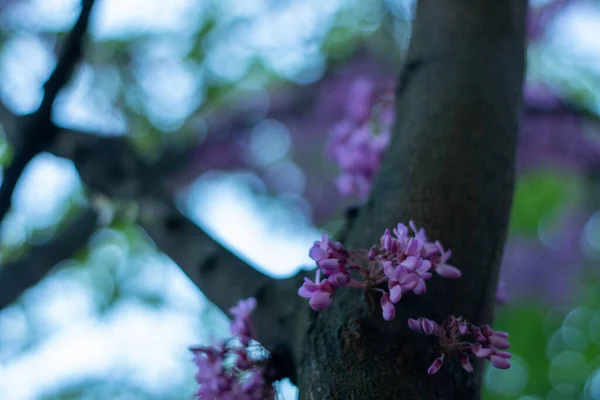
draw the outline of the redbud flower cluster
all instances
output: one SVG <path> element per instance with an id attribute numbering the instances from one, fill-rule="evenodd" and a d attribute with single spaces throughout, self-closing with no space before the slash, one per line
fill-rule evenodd
<path id="1" fill-rule="evenodd" d="M 336 180 L 336 185 L 340 194 L 344 196 L 351 196 L 355 194 L 362 200 L 366 199 L 370 192 L 373 180 L 379 168 L 383 154 L 389 144 L 394 122 L 396 117 L 393 96 L 384 96 L 377 100 L 375 86 L 372 81 L 366 78 L 359 78 L 353 85 L 349 93 L 344 118 L 334 126 L 329 135 L 328 144 L 328 154 L 340 167 L 341 173 Z M 498 287 L 497 298 L 498 303 L 506 303 L 508 299 L 503 283 Z M 386 301 L 390 310 L 390 303 Z"/>
<path id="2" fill-rule="evenodd" d="M 479 358 L 488 359 L 495 368 L 506 369 L 510 367 L 509 359 L 513 356 L 508 352 L 502 351 L 509 348 L 508 333 L 500 331 L 494 331 L 489 325 L 477 326 L 454 316 L 449 316 L 441 326 L 433 321 L 425 318 L 409 319 L 408 324 L 409 328 L 416 332 L 420 332 L 438 337 L 441 354 L 431 365 L 428 370 L 428 374 L 435 374 L 440 370 L 446 357 L 453 353 L 459 353 L 462 366 L 467 372 L 472 372 L 473 368 L 469 358 L 469 352 Z"/>
<path id="3" fill-rule="evenodd" d="M 318 265 L 315 281 L 306 278 L 298 293 L 301 297 L 308 298 L 310 306 L 317 311 L 323 310 L 331 305 L 334 292 L 341 287 L 361 288 L 382 293 L 381 305 L 384 319 L 391 320 L 395 317 L 395 305 L 405 294 L 412 293 L 422 296 L 426 291 L 426 281 L 432 277 L 432 271 L 445 278 L 457 278 L 461 276 L 460 270 L 446 263 L 451 255 L 451 251 L 445 251 L 440 242 L 430 242 L 423 229 L 417 229 L 412 220 L 409 224 L 414 236 L 410 236 L 408 227 L 400 223 L 393 230 L 393 235 L 387 229 L 381 237 L 380 243 L 373 246 L 368 250 L 347 251 L 341 243 L 331 240 L 325 233 L 320 241 L 315 241 L 309 252 L 310 256 Z M 356 271 L 363 280 L 352 279 L 351 271 Z M 381 288 L 387 283 L 387 289 Z M 321 280 L 321 275 L 326 277 Z"/>
<path id="4" fill-rule="evenodd" d="M 393 235 L 387 228 L 380 239 L 380 243 L 373 246 L 368 250 L 349 251 L 340 243 L 331 239 L 324 233 L 320 241 L 315 241 L 309 252 L 310 257 L 318 263 L 315 281 L 307 278 L 297 293 L 302 297 L 309 299 L 309 304 L 315 311 L 322 311 L 330 306 L 334 292 L 343 287 L 361 288 L 365 290 L 378 291 L 382 293 L 381 302 L 383 318 L 389 321 L 395 318 L 395 305 L 404 296 L 410 292 L 420 296 L 426 292 L 426 281 L 430 279 L 433 271 L 445 278 L 459 278 L 462 271 L 447 263 L 451 255 L 451 250 L 445 250 L 439 241 L 432 242 L 427 237 L 423 228 L 418 229 L 411 220 L 408 227 L 400 222 L 393 230 Z M 494 367 L 504 369 L 509 368 L 510 353 L 502 351 L 508 348 L 507 333 L 493 330 L 487 325 L 480 327 L 451 315 L 442 325 L 425 318 L 409 319 L 408 326 L 415 331 L 437 336 L 442 353 L 428 369 L 428 374 L 435 374 L 442 367 L 444 359 L 450 354 L 456 352 L 460 354 L 462 366 L 466 371 L 473 372 L 468 351 L 476 357 L 488 359 Z M 353 271 L 360 276 L 362 280 L 355 279 L 350 275 Z"/>
<path id="5" fill-rule="evenodd" d="M 328 144 L 328 154 L 334 159 L 341 169 L 341 174 L 336 180 L 336 184 L 340 193 L 344 196 L 349 196 L 356 193 L 361 199 L 365 199 L 370 192 L 372 180 L 379 167 L 382 156 L 389 143 L 395 115 L 392 101 L 381 101 L 374 103 L 380 107 L 375 109 L 373 100 L 374 94 L 374 86 L 369 80 L 361 79 L 356 82 L 349 93 L 345 117 L 331 131 Z"/>
<path id="6" fill-rule="evenodd" d="M 231 341 L 218 343 L 213 346 L 198 346 L 190 348 L 194 355 L 194 360 L 199 370 L 195 378 L 201 386 L 196 394 L 196 399 L 239 400 L 272 400 L 275 396 L 273 388 L 266 376 L 265 362 L 252 358 L 251 354 L 260 351 L 260 347 L 255 350 L 251 344 L 253 329 L 250 317 L 256 306 L 256 301 L 253 297 L 242 301 L 228 311 L 234 318 L 230 326 L 231 334 L 239 339 L 239 346 Z"/>

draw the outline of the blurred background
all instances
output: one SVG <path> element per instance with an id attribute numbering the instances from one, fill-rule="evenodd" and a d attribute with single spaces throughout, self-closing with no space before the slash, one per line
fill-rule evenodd
<path id="1" fill-rule="evenodd" d="M 391 93 L 409 39 L 414 0 L 170 0 L 98 0 L 91 17 L 84 59 L 55 102 L 52 118 L 56 124 L 84 136 L 128 145 L 140 159 L 166 161 L 130 180 L 164 185 L 177 202 L 179 210 L 253 266 L 274 277 L 289 277 L 310 262 L 307 250 L 322 230 L 334 233 L 341 225 L 345 208 L 359 203 L 358 198 L 340 198 L 334 183 L 340 169 L 325 153 L 329 132 L 348 114 L 350 93 L 367 84 L 367 104 Z M 12 207 L 0 225 L 0 267 L 48 262 L 56 265 L 43 279 L 0 310 L 0 400 L 99 399 L 190 399 L 196 387 L 189 346 L 228 336 L 228 320 L 157 246 L 137 223 L 135 197 L 117 200 L 97 195 L 83 183 L 73 162 L 52 152 L 39 152 L 27 166 L 12 196 Z M 485 371 L 485 399 L 600 399 L 600 1 L 531 0 L 527 78 L 515 200 L 501 276 L 506 303 L 498 307 L 495 328 L 511 332 L 512 369 Z M 43 86 L 55 64 L 62 40 L 80 15 L 79 0 L 0 0 L 0 123 L 0 164 L 5 168 L 15 156 L 7 135 L 10 116 L 36 112 L 43 95 Z M 92 204 L 100 213 L 100 220 L 90 226 L 79 219 Z M 297 390 L 287 381 L 279 385 L 280 399 L 295 400 Z M 52 259 L 55 246 L 73 247 L 67 259 Z"/>

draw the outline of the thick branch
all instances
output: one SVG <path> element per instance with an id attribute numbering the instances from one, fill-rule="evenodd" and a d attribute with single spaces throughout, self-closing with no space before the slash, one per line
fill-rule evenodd
<path id="1" fill-rule="evenodd" d="M 174 202 L 161 185 L 164 178 L 184 161 L 186 152 L 182 150 L 167 150 L 159 160 L 153 163 L 141 158 L 123 138 L 111 138 L 95 136 L 64 130 L 51 149 L 54 154 L 71 159 L 77 168 L 82 181 L 93 190 L 116 200 L 135 201 L 140 205 L 140 223 L 161 251 L 168 255 L 215 305 L 225 312 L 239 300 L 252 296 L 257 298 L 258 306 L 254 316 L 259 341 L 271 351 L 282 377 L 292 375 L 291 343 L 295 311 L 300 300 L 295 294 L 300 284 L 297 278 L 274 280 L 259 272 L 213 239 L 178 210 Z"/>
<path id="2" fill-rule="evenodd" d="M 186 149 L 167 149 L 159 159 L 153 163 L 140 157 L 124 137 L 105 137 L 59 128 L 61 133 L 49 149 L 53 154 L 73 160 L 83 182 L 93 191 L 117 200 L 138 202 L 140 206 L 140 223 L 161 251 L 168 255 L 215 305 L 225 312 L 239 300 L 252 296 L 257 297 L 258 305 L 254 318 L 258 338 L 264 346 L 271 350 L 279 373 L 283 376 L 292 376 L 291 339 L 294 328 L 294 313 L 300 300 L 295 294 L 300 284 L 297 278 L 274 280 L 259 272 L 213 239 L 180 212 L 161 184 L 165 177 L 185 163 L 187 153 Z M 26 267 L 26 262 L 21 262 L 20 267 Z"/>
<path id="3" fill-rule="evenodd" d="M 54 70 L 44 86 L 44 94 L 41 105 L 35 113 L 24 117 L 20 129 L 20 136 L 15 144 L 15 156 L 11 164 L 4 172 L 2 184 L 0 188 L 0 220 L 1 222 L 11 206 L 12 194 L 23 171 L 31 159 L 53 141 L 57 133 L 57 128 L 51 123 L 51 114 L 54 101 L 58 93 L 67 82 L 74 67 L 81 57 L 84 38 L 94 0 L 83 0 L 81 13 L 73 29 L 69 34 Z"/>
<path id="4" fill-rule="evenodd" d="M 432 378 L 425 372 L 439 351 L 428 337 L 419 337 L 407 328 L 407 318 L 422 316 L 441 322 L 450 314 L 461 315 L 475 323 L 490 322 L 499 264 L 507 228 L 513 188 L 515 150 L 523 84 L 526 0 L 420 0 L 410 46 L 397 95 L 397 125 L 394 138 L 385 157 L 371 197 L 360 213 L 346 241 L 349 248 L 367 248 L 377 241 L 384 229 L 412 219 L 453 251 L 453 263 L 463 269 L 463 278 L 453 281 L 433 277 L 424 296 L 406 296 L 397 306 L 396 321 L 383 322 L 379 308 L 379 297 L 348 290 L 340 292 L 331 310 L 317 314 L 310 312 L 299 375 L 300 398 L 379 399 L 476 399 L 480 397 L 481 364 L 473 375 L 463 371 L 455 360 L 446 362 L 442 371 Z"/>
<path id="5" fill-rule="evenodd" d="M 52 241 L 32 247 L 25 256 L 14 261 L 9 262 L 0 267 L 0 310 L 13 302 L 26 290 L 35 285 L 46 276 L 49 271 L 58 263 L 73 256 L 79 249 L 85 245 L 97 227 L 97 213 L 91 209 L 86 209 L 78 216 L 59 234 Z"/>
<path id="6" fill-rule="evenodd" d="M 198 287 L 207 298 L 225 312 L 239 300 L 253 296 L 257 298 L 258 307 L 253 317 L 259 341 L 279 358 L 279 362 L 286 363 L 277 367 L 287 369 L 278 371 L 285 376 L 291 375 L 290 336 L 292 332 L 293 316 L 300 301 L 295 294 L 300 284 L 296 279 L 275 280 L 259 272 L 237 256 L 214 240 L 194 223 L 177 210 L 174 203 L 168 198 L 159 195 L 144 197 L 139 202 L 141 209 L 140 224 L 156 243 L 159 249 L 167 254 L 186 274 Z"/>

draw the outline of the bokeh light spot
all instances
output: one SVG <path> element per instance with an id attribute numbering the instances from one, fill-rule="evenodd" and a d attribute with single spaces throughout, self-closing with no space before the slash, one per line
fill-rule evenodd
<path id="1" fill-rule="evenodd" d="M 529 369 L 526 361 L 517 355 L 513 355 L 511 362 L 512 365 L 510 369 L 504 370 L 500 370 L 495 368 L 489 367 L 486 372 L 485 379 L 486 388 L 491 392 L 497 395 L 514 397 L 520 395 L 524 390 L 529 379 Z"/>
<path id="2" fill-rule="evenodd" d="M 600 368 L 592 373 L 589 378 L 585 386 L 584 392 L 587 398 L 592 399 L 600 399 Z"/>
<path id="3" fill-rule="evenodd" d="M 572 385 L 565 384 L 561 384 L 556 386 L 550 391 L 546 397 L 546 400 L 578 400 L 577 393 L 578 390 L 576 386 Z"/>
<path id="4" fill-rule="evenodd" d="M 555 332 L 555 333 L 549 340 L 547 346 L 547 355 L 550 360 L 566 350 L 575 350 L 582 351 L 586 349 L 588 345 L 588 341 L 584 332 L 580 329 L 572 327 L 562 327 Z"/>
<path id="5" fill-rule="evenodd" d="M 584 228 L 584 237 L 585 243 L 591 247 L 595 251 L 600 252 L 600 210 L 592 215 L 586 224 Z"/>
<path id="6" fill-rule="evenodd" d="M 590 320 L 588 328 L 588 334 L 590 338 L 591 341 L 597 345 L 600 345 L 600 310 L 594 313 Z"/>
<path id="7" fill-rule="evenodd" d="M 267 119 L 258 124 L 253 131 L 251 135 L 250 143 L 251 159 L 258 165 L 266 166 L 273 163 L 283 158 L 289 153 L 292 145 L 291 135 L 287 127 L 282 123 L 276 120 L 271 119 Z"/>
<path id="8" fill-rule="evenodd" d="M 577 386 L 582 384 L 586 380 L 589 368 L 585 358 L 581 353 L 573 351 L 565 351 L 553 358 L 551 364 L 549 372 L 549 380 L 553 385 L 568 384 Z"/>

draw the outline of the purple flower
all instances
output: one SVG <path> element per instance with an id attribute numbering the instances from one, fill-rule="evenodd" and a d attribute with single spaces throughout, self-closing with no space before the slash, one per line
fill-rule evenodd
<path id="1" fill-rule="evenodd" d="M 470 350 L 475 357 L 488 359 L 494 367 L 503 369 L 510 368 L 509 358 L 511 354 L 500 350 L 507 349 L 510 345 L 507 339 L 509 333 L 493 330 L 488 324 L 480 327 L 450 315 L 440 326 L 434 321 L 425 318 L 409 319 L 408 324 L 410 329 L 416 332 L 422 332 L 428 335 L 437 336 L 442 354 L 429 368 L 428 373 L 432 374 L 437 372 L 441 368 L 444 356 L 454 352 L 459 352 L 462 368 L 471 373 L 473 368 L 467 352 Z"/>
<path id="2" fill-rule="evenodd" d="M 390 321 L 394 319 L 395 317 L 395 309 L 394 305 L 390 299 L 390 294 L 386 293 L 382 295 L 381 302 L 382 309 L 383 313 L 383 317 L 386 321 Z"/>
<path id="3" fill-rule="evenodd" d="M 509 361 L 505 358 L 498 355 L 491 355 L 489 359 L 490 359 L 491 364 L 496 368 L 502 369 L 506 369 L 510 368 L 511 365 Z"/>
<path id="4" fill-rule="evenodd" d="M 428 374 L 432 375 L 438 372 L 441 368 L 443 364 L 444 358 L 444 354 L 443 354 L 435 360 L 428 369 Z"/>
<path id="5" fill-rule="evenodd" d="M 329 307 L 332 302 L 332 296 L 334 292 L 334 286 L 327 280 L 323 280 L 317 284 L 308 278 L 304 278 L 305 281 L 297 293 L 304 298 L 309 298 L 309 305 L 316 311 L 321 311 Z M 317 274 L 316 282 L 319 278 L 319 274 Z"/>
<path id="6" fill-rule="evenodd" d="M 479 358 L 487 358 L 495 368 L 506 369 L 510 367 L 510 363 L 507 359 L 511 358 L 511 354 L 503 351 L 497 351 L 508 349 L 510 345 L 507 339 L 509 333 L 500 331 L 495 331 L 488 325 L 484 325 L 480 328 L 475 326 L 471 327 L 473 333 L 478 342 L 472 345 L 471 349 L 474 355 Z"/>
<path id="7" fill-rule="evenodd" d="M 236 306 L 232 307 L 229 311 L 232 316 L 234 316 L 234 319 L 230 325 L 230 330 L 233 335 L 239 335 L 241 342 L 246 345 L 250 342 L 252 335 L 252 324 L 250 318 L 250 316 L 256 307 L 256 299 L 252 297 L 248 298 L 249 299 L 239 301 Z"/>
<path id="8" fill-rule="evenodd" d="M 329 275 L 328 280 L 334 288 L 342 287 L 346 286 L 350 281 L 350 276 L 348 272 L 339 270 Z"/>
<path id="9" fill-rule="evenodd" d="M 488 358 L 494 367 L 504 369 L 509 368 L 511 363 L 506 360 L 511 357 L 511 354 L 504 351 L 497 351 L 500 350 L 505 350 L 509 348 L 510 344 L 508 341 L 508 332 L 495 331 L 488 325 L 483 325 L 481 328 L 474 326 L 472 330 L 478 342 L 472 345 L 471 350 L 476 357 L 483 358 Z"/>
<path id="10" fill-rule="evenodd" d="M 386 229 L 384 233 L 381 237 L 380 242 L 383 248 L 388 251 L 394 253 L 398 251 L 398 243 L 396 239 L 391 236 L 389 229 Z"/>
<path id="11" fill-rule="evenodd" d="M 382 293 L 382 311 L 385 319 L 390 320 L 395 317 L 394 305 L 410 292 L 420 296 L 427 291 L 426 281 L 432 278 L 432 272 L 436 271 L 438 275 L 448 278 L 457 278 L 461 276 L 460 270 L 447 263 L 452 251 L 445 251 L 439 241 L 433 242 L 429 241 L 423 228 L 418 229 L 413 221 L 409 221 L 410 229 L 402 223 L 397 224 L 392 233 L 387 228 L 380 238 L 379 243 L 372 246 L 367 250 L 362 249 L 350 251 L 344 248 L 342 244 L 329 238 L 327 234 L 323 234 L 320 241 L 315 241 L 309 251 L 309 255 L 317 264 L 317 274 L 314 281 L 306 278 L 298 293 L 301 297 L 308 298 L 310 306 L 318 312 L 331 306 L 334 291 L 343 287 L 361 288 Z M 357 271 L 362 278 L 362 282 L 351 277 L 351 271 Z M 387 283 L 387 290 L 381 289 L 383 283 Z M 321 272 L 328 278 L 321 281 Z M 411 229 L 415 236 L 408 236 Z"/>
<path id="12" fill-rule="evenodd" d="M 402 286 L 396 281 L 390 281 L 390 291 L 389 295 L 390 299 L 393 303 L 396 303 L 401 299 L 402 295 Z"/>
<path id="13" fill-rule="evenodd" d="M 249 349 L 252 327 L 250 317 L 256 306 L 256 299 L 250 298 L 239 302 L 228 311 L 235 317 L 230 327 L 232 335 L 239 335 L 241 346 L 234 346 L 225 342 L 220 342 L 213 346 L 197 346 L 190 348 L 194 356 L 194 361 L 198 368 L 196 379 L 199 385 L 196 395 L 196 399 L 245 400 L 270 400 L 274 398 L 274 390 L 266 378 L 266 365 L 263 361 L 251 359 Z M 230 363 L 224 361 L 233 358 L 233 367 L 227 367 Z"/>
<path id="14" fill-rule="evenodd" d="M 441 276 L 445 278 L 449 278 L 452 279 L 461 277 L 461 271 L 455 267 L 452 266 L 447 264 L 438 264 L 435 269 L 436 273 Z"/>
<path id="15" fill-rule="evenodd" d="M 325 275 L 329 275 L 337 273 L 347 274 L 346 264 L 348 256 L 348 251 L 338 242 L 330 239 L 327 234 L 323 234 L 321 241 L 315 241 L 309 252 L 309 256 L 314 260 Z"/>
<path id="16" fill-rule="evenodd" d="M 388 287 L 390 291 L 392 302 L 397 303 L 401 298 L 403 293 L 408 293 L 414 290 L 419 285 L 420 279 L 419 275 L 404 264 L 400 264 L 395 268 L 388 267 L 384 272 L 388 278 Z"/>
<path id="17" fill-rule="evenodd" d="M 235 317 L 245 319 L 250 317 L 251 313 L 255 310 L 257 303 L 255 297 L 251 297 L 245 300 L 240 300 L 234 307 L 230 308 L 229 313 Z"/>
<path id="18" fill-rule="evenodd" d="M 366 120 L 369 116 L 373 105 L 371 99 L 374 93 L 374 86 L 371 80 L 363 77 L 357 79 L 351 88 L 348 98 L 348 101 L 346 106 L 347 112 L 351 118 L 358 120 Z"/>
<path id="19" fill-rule="evenodd" d="M 409 318 L 408 321 L 408 325 L 410 329 L 416 332 L 422 332 L 422 327 L 420 321 L 416 319 Z"/>
<path id="20" fill-rule="evenodd" d="M 439 326 L 433 321 L 426 318 L 422 318 L 421 321 L 421 325 L 423 332 L 429 335 L 433 334 Z"/>
<path id="21" fill-rule="evenodd" d="M 343 196 L 357 195 L 364 200 L 369 194 L 373 178 L 379 167 L 382 156 L 389 143 L 395 115 L 392 102 L 386 101 L 375 102 L 372 82 L 361 78 L 355 84 L 348 96 L 347 113 L 344 119 L 334 126 L 330 134 L 328 144 L 328 154 L 340 167 L 341 173 L 336 182 L 338 189 Z"/>
<path id="22" fill-rule="evenodd" d="M 467 353 L 463 352 L 461 352 L 461 364 L 464 370 L 465 370 L 468 372 L 473 372 L 473 367 L 469 359 L 469 357 Z"/>

